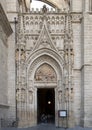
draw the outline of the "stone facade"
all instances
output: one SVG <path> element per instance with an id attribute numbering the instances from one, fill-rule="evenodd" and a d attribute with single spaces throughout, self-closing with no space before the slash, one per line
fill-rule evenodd
<path id="1" fill-rule="evenodd" d="M 92 81 L 91 83 L 92 69 L 92 60 L 91 56 L 92 50 L 91 44 L 92 36 L 91 38 L 92 30 L 92 17 L 90 8 L 89 4 L 90 0 L 72 0 L 68 3 L 63 3 L 61 8 L 58 3 L 64 1 L 58 0 L 58 2 L 49 0 L 45 3 L 50 3 L 55 7 L 59 7 L 54 10 L 48 10 L 45 5 L 41 10 L 31 11 L 27 10 L 27 6 L 25 1 L 18 0 L 6 0 L 7 9 L 1 1 L 0 10 L 2 12 L 0 15 L 0 32 L 1 32 L 0 39 L 0 72 L 3 76 L 0 76 L 0 114 L 1 112 L 0 118 L 9 118 L 18 119 L 18 127 L 26 127 L 33 126 L 37 125 L 37 91 L 42 88 L 44 89 L 53 88 L 55 93 L 55 126 L 62 126 L 62 119 L 58 117 L 58 110 L 67 110 L 68 114 L 67 119 L 64 120 L 64 125 L 69 127 L 73 127 L 79 125 L 86 127 L 92 127 L 92 106 L 91 95 L 92 89 L 91 90 Z M 17 22 L 13 20 L 15 16 L 17 18 Z M 5 24 L 3 21 L 6 21 L 6 26 Z M 8 18 L 7 21 L 6 14 Z"/>
<path id="2" fill-rule="evenodd" d="M 8 100 L 8 70 L 7 66 L 8 62 L 8 39 L 12 32 L 12 30 L 10 26 L 10 24 L 3 9 L 1 4 L 3 3 L 0 3 L 0 119 L 3 118 L 8 118 L 8 111 L 9 107 Z"/>

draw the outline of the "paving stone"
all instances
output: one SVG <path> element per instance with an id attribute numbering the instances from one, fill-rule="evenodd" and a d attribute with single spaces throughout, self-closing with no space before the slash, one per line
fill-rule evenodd
<path id="1" fill-rule="evenodd" d="M 83 128 L 78 126 L 74 128 L 67 128 L 55 127 L 55 125 L 51 124 L 45 124 L 43 123 L 34 127 L 26 128 L 3 128 L 0 130 L 92 130 L 92 128 Z"/>

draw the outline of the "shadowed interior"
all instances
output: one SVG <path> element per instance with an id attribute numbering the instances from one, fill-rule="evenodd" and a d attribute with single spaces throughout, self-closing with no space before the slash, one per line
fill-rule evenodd
<path id="1" fill-rule="evenodd" d="M 43 123 L 41 122 L 46 123 L 54 123 L 55 121 L 55 94 L 54 89 L 38 89 L 37 96 L 38 94 L 38 108 L 37 106 L 38 114 L 38 123 Z"/>

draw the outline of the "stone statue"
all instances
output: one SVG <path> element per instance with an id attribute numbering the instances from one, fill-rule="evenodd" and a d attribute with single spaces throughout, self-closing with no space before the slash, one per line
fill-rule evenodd
<path id="1" fill-rule="evenodd" d="M 65 93 L 65 99 L 67 103 L 69 99 L 69 88 L 66 88 Z"/>
<path id="2" fill-rule="evenodd" d="M 33 92 L 31 91 L 29 91 L 29 103 L 32 104 L 33 104 Z"/>
<path id="3" fill-rule="evenodd" d="M 22 88 L 21 91 L 21 102 L 25 102 L 25 95 L 26 97 L 25 93 L 25 89 Z"/>
<path id="4" fill-rule="evenodd" d="M 58 94 L 58 100 L 61 105 L 62 99 L 62 91 L 59 91 Z"/>

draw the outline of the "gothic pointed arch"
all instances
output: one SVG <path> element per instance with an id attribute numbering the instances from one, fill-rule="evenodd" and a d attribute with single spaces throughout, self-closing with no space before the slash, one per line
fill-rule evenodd
<path id="1" fill-rule="evenodd" d="M 60 55 L 54 50 L 47 48 L 41 48 L 43 49 L 36 50 L 32 53 L 30 54 L 26 61 L 26 66 L 29 71 L 29 69 L 30 67 L 33 62 L 38 58 L 42 56 L 45 56 L 46 55 L 50 57 L 56 61 L 59 65 L 60 67 L 61 65 L 63 71 L 64 60 L 62 56 Z"/>
<path id="2" fill-rule="evenodd" d="M 44 48 L 45 49 L 40 49 L 35 51 L 34 53 L 30 55 L 26 62 L 27 74 L 28 75 L 27 79 L 28 77 L 27 81 L 30 82 L 33 80 L 34 80 L 35 74 L 38 68 L 44 65 L 47 69 L 51 68 L 49 69 L 53 70 L 53 74 L 50 74 L 52 75 L 48 77 L 53 77 L 54 80 L 54 78 L 58 80 L 57 81 L 62 79 L 63 77 L 62 78 L 63 74 L 63 66 L 64 62 L 62 57 L 53 50 Z"/>
<path id="3" fill-rule="evenodd" d="M 35 72 L 38 71 L 36 70 L 42 66 L 45 66 L 47 68 L 51 68 L 51 70 L 55 71 L 55 72 L 57 76 L 58 79 L 60 75 L 60 74 L 64 72 L 63 71 L 61 67 L 60 68 L 59 64 L 55 61 L 56 60 L 51 57 L 47 55 L 43 55 L 41 56 L 34 60 L 34 61 L 29 68 L 28 73 L 31 73 L 31 78 L 34 79 Z M 50 67 L 47 67 L 48 66 Z"/>

